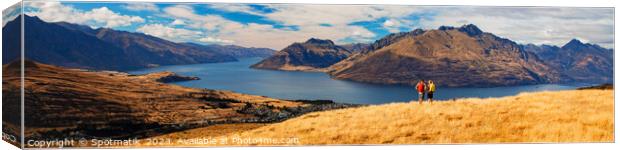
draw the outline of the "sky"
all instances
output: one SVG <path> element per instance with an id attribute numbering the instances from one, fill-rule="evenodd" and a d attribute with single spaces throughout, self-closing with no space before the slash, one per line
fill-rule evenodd
<path id="1" fill-rule="evenodd" d="M 547 7 L 432 6 L 392 5 L 330 5 L 308 4 L 257 4 L 195 3 L 158 3 L 136 2 L 131 3 L 57 2 L 24 2 L 26 6 L 24 10 L 27 15 L 36 16 L 47 22 L 57 22 L 62 21 L 90 26 L 95 29 L 101 27 L 133 32 L 138 32 L 177 42 L 191 42 L 205 44 L 231 44 L 249 47 L 264 47 L 279 50 L 295 42 L 303 42 L 310 38 L 330 39 L 338 44 L 357 43 L 361 42 L 369 43 L 391 33 L 410 31 L 416 29 L 435 29 L 443 25 L 458 27 L 467 24 L 474 24 L 484 31 L 524 44 L 544 44 L 561 46 L 574 38 L 608 48 L 613 48 L 614 36 L 613 8 Z"/>

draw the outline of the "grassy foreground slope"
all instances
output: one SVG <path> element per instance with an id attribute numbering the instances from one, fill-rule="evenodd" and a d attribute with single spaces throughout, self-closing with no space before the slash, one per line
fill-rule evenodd
<path id="1" fill-rule="evenodd" d="M 525 93 L 510 97 L 479 99 L 473 98 L 450 101 L 436 102 L 432 104 L 404 103 L 398 103 L 311 113 L 297 118 L 247 131 L 237 134 L 243 138 L 299 138 L 299 144 L 303 145 L 326 144 L 409 144 L 432 143 L 477 143 L 566 142 L 614 142 L 614 103 L 613 90 L 574 90 L 570 91 Z M 266 143 L 253 143 L 261 146 Z"/>

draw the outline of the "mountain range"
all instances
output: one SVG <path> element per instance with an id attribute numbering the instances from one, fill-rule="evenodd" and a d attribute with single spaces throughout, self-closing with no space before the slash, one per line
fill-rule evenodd
<path id="1" fill-rule="evenodd" d="M 379 84 L 390 84 L 413 85 L 421 79 L 434 80 L 439 86 L 458 87 L 488 87 L 532 84 L 582 82 L 591 83 L 601 83 L 613 81 L 613 50 L 603 48 L 597 45 L 584 43 L 574 39 L 562 47 L 543 45 L 535 45 L 531 44 L 523 45 L 481 30 L 473 24 L 467 24 L 460 27 L 442 26 L 437 29 L 426 30 L 418 29 L 408 32 L 403 32 L 390 34 L 370 44 L 358 44 L 358 46 L 336 46 L 332 44 L 328 47 L 315 48 L 320 44 L 306 41 L 301 48 L 297 48 L 300 43 L 295 43 L 253 66 L 255 68 L 282 70 L 292 70 L 289 68 L 297 68 L 320 67 L 319 71 L 326 71 L 332 78 Z M 322 58 L 323 55 L 316 55 L 316 51 L 334 53 L 347 50 L 351 53 L 344 53 L 335 59 L 334 57 Z M 292 61 L 300 58 L 306 58 L 301 61 Z M 346 48 L 352 49 L 356 48 L 355 52 Z"/>
<path id="2" fill-rule="evenodd" d="M 564 82 L 586 82 L 590 81 L 601 82 L 609 82 L 613 81 L 613 50 L 604 48 L 594 44 L 584 43 L 576 39 L 573 39 L 561 47 L 549 45 L 536 45 L 528 44 L 523 46 L 525 51 L 529 51 L 534 53 L 546 63 L 549 66 L 556 69 L 560 72 L 562 72 L 560 79 Z"/>
<path id="3" fill-rule="evenodd" d="M 63 22 L 47 23 L 36 17 L 24 15 L 24 46 L 25 58 L 43 63 L 67 67 L 100 70 L 127 70 L 164 65 L 171 65 L 236 61 L 242 57 L 265 57 L 276 52 L 265 48 L 248 48 L 231 45 L 203 45 L 191 43 L 177 43 L 141 33 L 136 33 L 103 28 L 93 29 L 87 26 Z M 8 37 L 3 39 L 3 53 L 3 64 L 7 64 L 19 56 L 20 51 L 19 42 L 20 34 L 21 16 L 3 26 L 3 34 Z"/>
<path id="4" fill-rule="evenodd" d="M 207 49 L 216 50 L 217 52 L 232 56 L 236 58 L 240 58 L 257 57 L 265 58 L 271 56 L 276 53 L 276 51 L 268 48 L 243 47 L 242 46 L 232 45 L 219 45 L 215 44 L 205 45 L 193 43 L 183 43 L 183 44 L 194 47 L 200 49 Z"/>
<path id="5" fill-rule="evenodd" d="M 486 87 L 549 83 L 605 83 L 613 81 L 613 50 L 574 39 L 562 46 L 525 44 L 519 44 L 511 40 L 481 30 L 473 24 L 465 25 L 460 27 L 442 26 L 437 29 L 416 29 L 411 31 L 390 34 L 372 43 L 358 43 L 339 45 L 328 39 L 311 38 L 304 42 L 294 43 L 279 51 L 263 48 L 250 48 L 233 45 L 205 45 L 194 43 L 178 43 L 148 35 L 105 28 L 94 29 L 87 26 L 63 22 L 45 22 L 36 17 L 24 15 L 24 38 L 25 58 L 42 63 L 73 68 L 100 70 L 117 70 L 121 71 L 168 65 L 227 62 L 246 57 L 261 57 L 265 58 L 251 68 L 294 71 L 324 71 L 333 78 L 338 79 L 381 84 L 393 84 L 412 85 L 420 79 L 431 79 L 441 86 L 460 87 L 467 86 Z M 20 56 L 21 16 L 3 26 L 3 65 L 8 63 Z"/>

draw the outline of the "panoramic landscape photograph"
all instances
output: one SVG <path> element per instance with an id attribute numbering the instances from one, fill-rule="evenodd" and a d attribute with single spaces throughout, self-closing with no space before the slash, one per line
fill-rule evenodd
<path id="1" fill-rule="evenodd" d="M 90 147 L 120 148 L 127 147 L 201 147 L 367 145 L 550 143 L 614 143 L 614 7 L 536 7 L 466 6 L 283 4 L 132 2 L 26 1 L 2 10 L 2 139 L 18 147 L 37 148 Z"/>

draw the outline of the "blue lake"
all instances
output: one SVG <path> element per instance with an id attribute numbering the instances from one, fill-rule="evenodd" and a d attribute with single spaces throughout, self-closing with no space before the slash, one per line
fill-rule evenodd
<path id="1" fill-rule="evenodd" d="M 196 76 L 202 78 L 198 80 L 172 83 L 179 85 L 189 87 L 228 90 L 241 93 L 266 96 L 284 99 L 324 99 L 333 100 L 337 102 L 363 104 L 379 104 L 384 103 L 409 101 L 413 99 L 417 99 L 417 94 L 413 87 L 393 85 L 381 85 L 361 83 L 349 81 L 337 80 L 330 78 L 327 74 L 320 72 L 296 72 L 252 69 L 248 67 L 262 59 L 260 58 L 246 58 L 236 62 L 182 65 L 165 66 L 140 70 L 128 71 L 132 74 L 141 74 L 164 71 L 170 71 L 187 76 Z M 540 85 L 533 85 L 502 87 L 484 88 L 456 88 L 438 87 L 435 95 L 435 99 L 442 100 L 448 100 L 453 98 L 472 97 L 498 97 L 511 95 L 515 95 L 521 92 L 534 91 L 547 91 L 576 89 L 575 85 L 542 84 Z"/>

